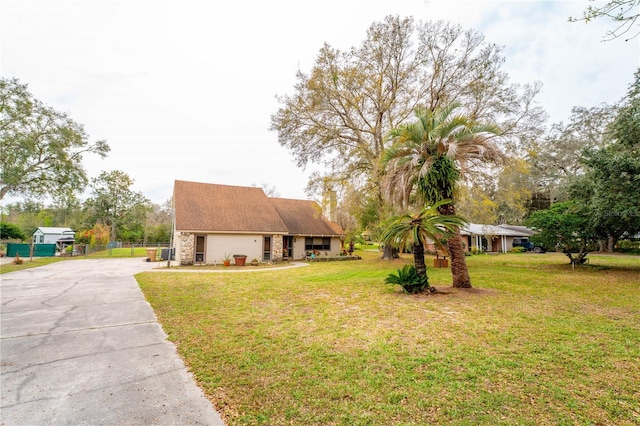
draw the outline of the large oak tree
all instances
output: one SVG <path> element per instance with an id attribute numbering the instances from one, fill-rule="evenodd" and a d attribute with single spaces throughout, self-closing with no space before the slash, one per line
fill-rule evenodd
<path id="1" fill-rule="evenodd" d="M 57 111 L 34 98 L 28 91 L 26 85 L 19 83 L 17 79 L 1 78 L 0 83 L 0 166 L 0 200 L 9 194 L 22 197 L 33 196 L 38 197 L 71 191 L 83 191 L 87 183 L 86 173 L 82 165 L 83 154 L 94 153 L 104 158 L 109 151 L 109 147 L 105 141 L 90 142 L 89 137 L 82 126 L 74 121 L 65 113 Z"/>
<path id="2" fill-rule="evenodd" d="M 308 73 L 299 71 L 293 94 L 278 97 L 281 106 L 271 118 L 271 129 L 277 131 L 280 144 L 288 148 L 300 167 L 313 163 L 324 166 L 324 172 L 312 174 L 309 191 L 319 191 L 326 185 L 339 186 L 347 182 L 359 193 L 359 198 L 379 207 L 380 220 L 391 212 L 379 186 L 386 171 L 381 166 L 382 155 L 390 143 L 386 136 L 389 131 L 411 118 L 414 110 L 419 107 L 433 110 L 456 101 L 465 106 L 467 115 L 473 119 L 496 123 L 504 131 L 504 140 L 518 146 L 518 139 L 538 130 L 542 115 L 533 100 L 540 87 L 536 85 L 522 87 L 511 83 L 502 68 L 504 61 L 501 47 L 486 42 L 482 34 L 447 22 L 429 22 L 417 24 L 410 18 L 388 16 L 381 22 L 372 23 L 361 45 L 342 52 L 326 44 L 320 49 L 314 65 Z"/>

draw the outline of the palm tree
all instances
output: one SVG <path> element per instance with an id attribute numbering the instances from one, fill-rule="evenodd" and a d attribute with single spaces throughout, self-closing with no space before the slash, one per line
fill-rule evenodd
<path id="1" fill-rule="evenodd" d="M 392 129 L 389 134 L 394 144 L 386 150 L 383 159 L 387 174 L 383 184 L 383 191 L 392 201 L 405 205 L 414 203 L 431 204 L 444 200 L 451 201 L 438 207 L 442 215 L 455 215 L 455 207 L 454 200 L 456 185 L 459 180 L 477 173 L 489 164 L 501 164 L 504 160 L 504 155 L 491 139 L 501 131 L 494 125 L 480 124 L 462 114 L 453 114 L 460 106 L 456 102 L 434 111 L 422 109 L 415 110 L 416 121 Z M 454 287 L 472 287 L 465 259 L 463 242 L 458 230 L 447 242 L 451 259 L 451 268 Z"/>
<path id="2" fill-rule="evenodd" d="M 415 214 L 406 214 L 390 218 L 381 236 L 381 242 L 400 248 L 406 247 L 408 242 L 412 244 L 415 268 L 419 276 L 427 277 L 424 249 L 427 240 L 432 240 L 437 245 L 442 247 L 440 239 L 453 237 L 458 229 L 465 224 L 465 220 L 457 215 L 441 215 L 438 210 L 449 201 L 445 200 L 432 206 L 428 206 Z"/>

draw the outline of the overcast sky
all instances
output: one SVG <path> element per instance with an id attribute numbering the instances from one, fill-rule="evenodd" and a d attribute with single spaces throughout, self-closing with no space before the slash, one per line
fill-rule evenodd
<path id="1" fill-rule="evenodd" d="M 307 198 L 304 191 L 311 169 L 297 169 L 288 151 L 277 143 L 277 134 L 269 130 L 270 116 L 279 108 L 274 95 L 292 94 L 297 70 L 308 72 L 324 42 L 343 50 L 361 43 L 370 24 L 390 14 L 414 17 L 416 21 L 447 20 L 483 32 L 487 41 L 505 46 L 506 67 L 513 83 L 543 82 L 543 92 L 537 100 L 550 116 L 550 123 L 568 119 L 572 106 L 592 106 L 615 102 L 624 95 L 640 62 L 640 40 L 601 42 L 605 31 L 614 27 L 610 21 L 600 20 L 587 24 L 566 22 L 569 16 L 579 16 L 589 3 L 585 0 L 564 1 L 346 0 L 301 1 L 107 0 L 0 0 L 0 70 L 3 77 L 14 77 L 27 84 L 33 96 L 83 124 L 92 140 L 106 139 L 112 150 L 105 160 L 87 156 L 84 163 L 91 178 L 106 170 L 123 170 L 136 181 L 133 188 L 159 204 L 170 197 L 174 179 L 247 186 L 269 184 L 284 198 Z"/>

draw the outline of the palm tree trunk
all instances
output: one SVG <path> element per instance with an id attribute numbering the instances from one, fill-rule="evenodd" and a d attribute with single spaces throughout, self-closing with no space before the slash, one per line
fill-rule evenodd
<path id="1" fill-rule="evenodd" d="M 447 241 L 450 254 L 451 264 L 451 269 L 453 281 L 453 287 L 458 288 L 471 288 L 472 286 L 467 266 L 461 234 L 458 233 L 457 235 Z"/>
<path id="2" fill-rule="evenodd" d="M 453 283 L 452 286 L 456 288 L 472 288 L 472 286 L 466 262 L 464 247 L 459 230 L 456 235 L 447 241 L 451 262 L 451 270 Z M 453 204 L 449 204 L 438 209 L 442 215 L 455 215 L 455 207 Z"/>
<path id="3" fill-rule="evenodd" d="M 427 269 L 425 261 L 424 252 L 424 246 L 421 244 L 414 244 L 413 247 L 414 262 L 417 274 L 426 277 L 427 275 Z"/>

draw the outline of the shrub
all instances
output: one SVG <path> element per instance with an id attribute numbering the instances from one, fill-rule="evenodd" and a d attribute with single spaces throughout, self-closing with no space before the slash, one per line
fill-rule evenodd
<path id="1" fill-rule="evenodd" d="M 77 244 L 83 244 L 88 245 L 93 248 L 97 246 L 106 246 L 110 239 L 110 228 L 102 224 L 95 224 L 92 229 L 85 230 L 76 232 L 75 237 Z"/>
<path id="2" fill-rule="evenodd" d="M 27 238 L 20 228 L 16 225 L 9 223 L 0 222 L 0 239 L 3 240 L 15 239 L 23 241 Z"/>
<path id="3" fill-rule="evenodd" d="M 403 268 L 399 269 L 397 275 L 392 273 L 385 279 L 385 283 L 390 284 L 396 284 L 401 286 L 404 292 L 411 294 L 415 294 L 423 292 L 427 288 L 429 288 L 428 279 L 426 276 L 420 276 L 417 271 L 414 265 L 405 265 Z"/>
<path id="4" fill-rule="evenodd" d="M 509 251 L 509 252 L 514 253 L 522 253 L 526 252 L 526 248 L 521 246 L 515 246 L 517 247 L 512 247 Z"/>
<path id="5" fill-rule="evenodd" d="M 618 244 L 617 251 L 624 253 L 633 254 L 640 254 L 640 240 L 635 241 L 629 240 L 620 240 Z"/>

